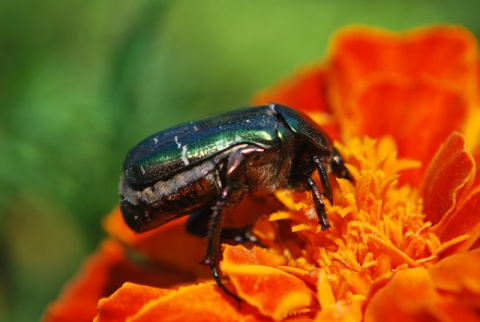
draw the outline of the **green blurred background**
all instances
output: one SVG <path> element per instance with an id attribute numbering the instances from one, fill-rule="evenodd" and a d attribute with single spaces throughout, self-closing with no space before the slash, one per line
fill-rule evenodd
<path id="1" fill-rule="evenodd" d="M 336 28 L 353 23 L 369 24 L 396 30 L 432 23 L 460 23 L 480 36 L 477 1 L 406 0 L 388 1 L 288 1 L 272 0 L 217 1 L 105 0 L 63 1 L 1 0 L 0 5 L 0 284 L 0 321 L 37 321 L 45 306 L 57 296 L 62 286 L 76 271 L 87 254 L 93 251 L 102 237 L 100 219 L 114 207 L 117 201 L 117 184 L 123 159 L 127 150 L 145 136 L 174 124 L 214 113 L 247 105 L 252 95 L 290 74 L 300 67 L 324 57 L 329 38 Z"/>

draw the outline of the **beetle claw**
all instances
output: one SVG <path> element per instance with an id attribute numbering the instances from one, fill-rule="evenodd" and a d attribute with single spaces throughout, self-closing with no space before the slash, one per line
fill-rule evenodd
<path id="1" fill-rule="evenodd" d="M 215 266 L 211 266 L 212 272 L 212 274 L 217 284 L 224 293 L 232 298 L 237 302 L 237 307 L 239 311 L 241 308 L 241 300 L 236 294 L 232 292 L 227 288 L 226 287 L 221 280 L 216 267 Z"/>

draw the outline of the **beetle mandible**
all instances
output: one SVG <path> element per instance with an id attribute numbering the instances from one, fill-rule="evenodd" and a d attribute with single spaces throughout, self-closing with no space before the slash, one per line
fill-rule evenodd
<path id="1" fill-rule="evenodd" d="M 262 106 L 242 109 L 212 118 L 186 123 L 157 133 L 145 139 L 129 151 L 123 164 L 123 174 L 120 184 L 120 207 L 126 224 L 137 233 L 145 232 L 184 215 L 191 215 L 187 221 L 187 230 L 198 235 L 208 234 L 207 250 L 202 263 L 210 267 L 214 278 L 221 289 L 238 301 L 238 297 L 232 293 L 222 284 L 217 269 L 220 240 L 225 237 L 241 242 L 248 241 L 259 242 L 247 229 L 222 229 L 224 210 L 235 206 L 246 192 L 271 191 L 282 188 L 298 191 L 311 191 L 320 226 L 324 230 L 330 228 L 322 199 L 322 194 L 333 204 L 332 192 L 326 169 L 340 178 L 352 179 L 341 156 L 333 146 L 332 140 L 308 117 L 288 107 L 276 104 Z M 312 177 L 314 170 L 318 171 L 323 193 L 319 189 Z"/>

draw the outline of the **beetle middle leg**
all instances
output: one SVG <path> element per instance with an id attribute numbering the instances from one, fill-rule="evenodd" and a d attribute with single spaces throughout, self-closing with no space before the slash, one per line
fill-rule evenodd
<path id="1" fill-rule="evenodd" d="M 218 286 L 228 295 L 237 301 L 238 305 L 240 305 L 240 298 L 225 287 L 220 278 L 218 271 L 218 256 L 220 249 L 220 242 L 222 229 L 222 225 L 224 213 L 224 209 L 229 196 L 232 192 L 233 186 L 229 185 L 224 188 L 219 199 L 213 207 L 210 219 L 210 225 L 208 231 L 208 238 L 206 254 L 202 262 L 202 264 L 210 267 L 214 278 Z"/>

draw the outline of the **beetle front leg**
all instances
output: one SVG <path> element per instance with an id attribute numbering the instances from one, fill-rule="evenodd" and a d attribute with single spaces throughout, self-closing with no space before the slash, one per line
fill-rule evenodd
<path id="1" fill-rule="evenodd" d="M 317 168 L 321 183 L 324 191 L 323 194 L 330 202 L 332 205 L 333 203 L 333 196 L 332 191 L 328 177 L 327 173 L 319 156 L 313 156 L 313 160 Z"/>
<path id="2" fill-rule="evenodd" d="M 311 177 L 307 177 L 306 181 L 308 189 L 312 194 L 313 199 L 316 210 L 318 215 L 318 221 L 320 226 L 321 224 L 321 228 L 322 230 L 326 230 L 331 227 L 330 226 L 327 216 L 326 216 L 324 204 L 322 199 L 322 195 L 316 184 L 312 178 Z"/>

